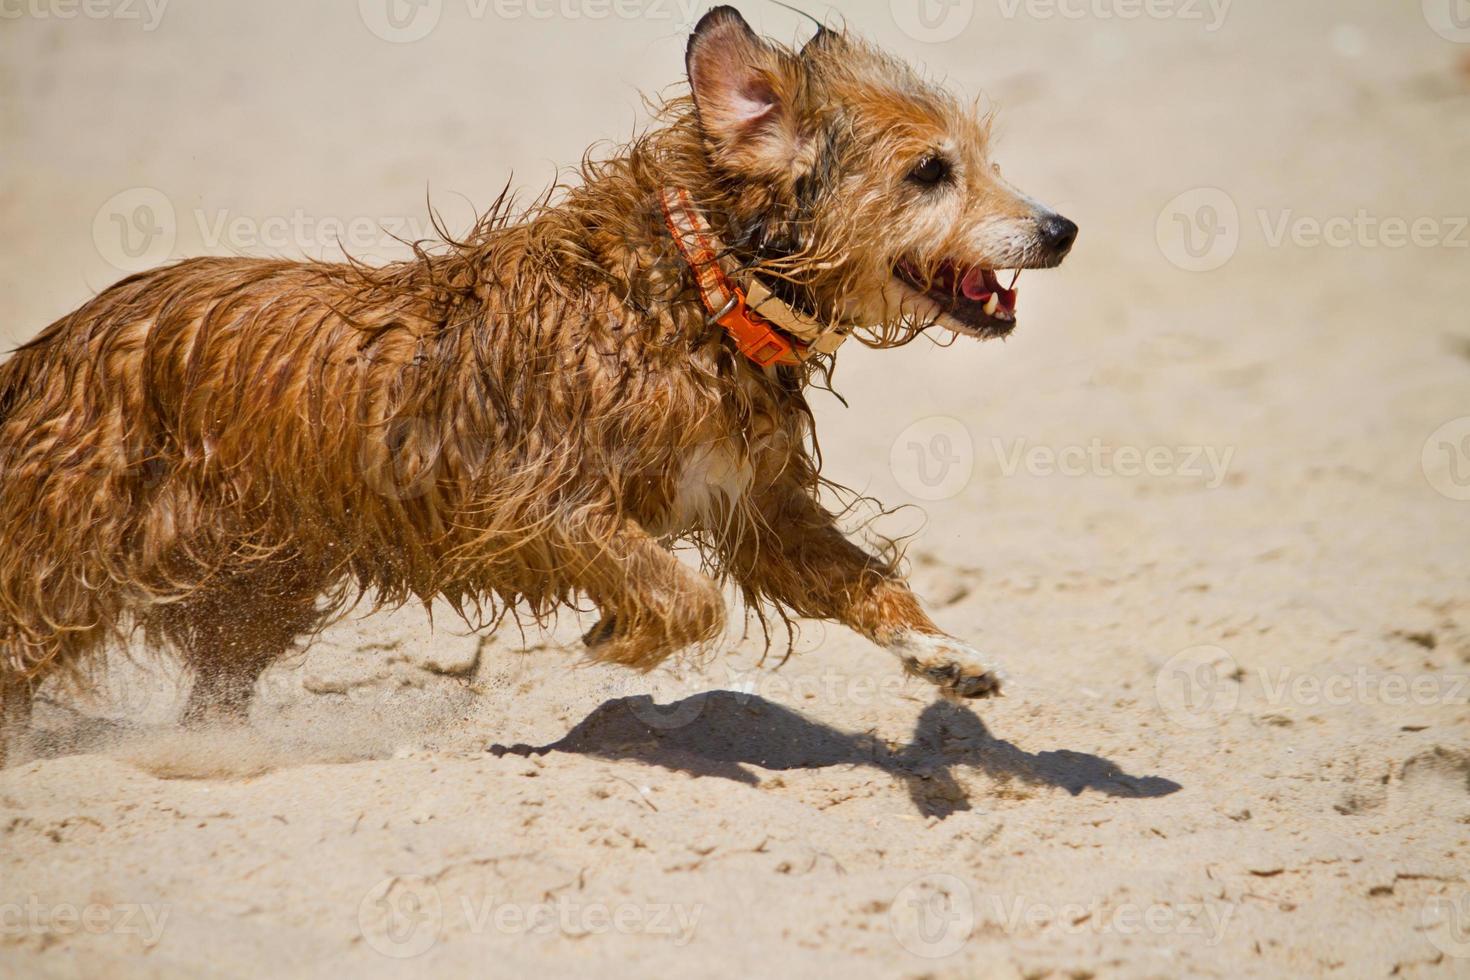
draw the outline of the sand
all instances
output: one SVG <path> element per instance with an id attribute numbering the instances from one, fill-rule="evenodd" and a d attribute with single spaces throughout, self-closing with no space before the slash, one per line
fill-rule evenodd
<path id="1" fill-rule="evenodd" d="M 1470 320 L 1463 297 L 1470 264 L 1470 49 L 1436 1 L 1195 4 L 1046 3 L 960 1 L 921 21 L 901 4 L 843 4 L 847 23 L 965 92 L 986 91 L 1002 110 L 998 155 L 1011 179 L 1078 221 L 1083 233 L 1064 269 L 1023 278 L 1021 328 L 1010 342 L 843 352 L 836 399 L 814 397 L 830 476 L 903 508 L 883 526 L 910 535 L 913 577 L 941 624 L 1003 659 L 1013 680 L 1003 700 L 955 708 L 897 673 L 892 658 L 839 627 L 809 624 L 784 667 L 734 636 L 719 656 L 642 677 L 581 662 L 574 616 L 547 633 L 470 635 L 444 611 L 400 610 L 346 623 L 265 678 L 249 731 L 180 733 L 178 677 L 137 650 L 95 697 L 47 691 L 30 745 L 0 777 L 0 976 L 482 975 L 1105 976 L 1470 976 Z M 396 254 L 389 234 L 426 228 L 426 197 L 459 229 L 510 174 L 534 191 L 596 139 L 625 137 L 641 116 L 637 96 L 678 79 L 686 5 L 429 2 L 424 20 L 389 21 L 375 4 L 270 2 L 73 8 L 58 0 L 28 0 L 0 31 L 0 276 L 6 341 L 22 340 L 134 266 L 190 254 L 328 255 L 338 233 L 359 253 Z M 769 34 L 796 37 L 798 17 L 752 0 L 745 10 Z"/>

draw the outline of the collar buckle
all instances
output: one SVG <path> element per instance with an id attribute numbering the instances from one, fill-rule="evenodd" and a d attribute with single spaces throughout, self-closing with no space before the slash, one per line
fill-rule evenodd
<path id="1" fill-rule="evenodd" d="M 763 369 L 779 364 L 796 365 L 806 359 L 808 347 L 778 332 L 770 323 L 748 308 L 746 297 L 736 287 L 722 310 L 710 318 L 718 324 L 735 340 L 737 350 Z"/>

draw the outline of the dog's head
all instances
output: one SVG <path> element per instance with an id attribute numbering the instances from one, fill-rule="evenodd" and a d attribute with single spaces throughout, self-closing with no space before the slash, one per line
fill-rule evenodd
<path id="1" fill-rule="evenodd" d="M 769 275 L 790 277 L 786 290 L 823 316 L 874 327 L 880 337 L 906 336 L 932 323 L 979 337 L 1004 336 L 1016 326 L 1014 273 L 1059 265 L 1077 237 L 1076 225 L 1009 186 L 988 154 L 989 118 L 918 77 L 911 69 L 861 41 L 823 28 L 799 53 L 760 39 L 732 7 L 717 7 L 702 18 L 688 43 L 687 67 L 706 155 L 715 171 L 737 233 L 735 245 L 761 260 Z"/>

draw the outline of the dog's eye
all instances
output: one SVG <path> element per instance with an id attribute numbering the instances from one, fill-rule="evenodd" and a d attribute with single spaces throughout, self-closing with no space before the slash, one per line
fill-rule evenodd
<path id="1" fill-rule="evenodd" d="M 951 170 L 950 165 L 943 157 L 932 154 L 920 160 L 911 170 L 908 175 L 908 179 L 922 186 L 933 187 L 944 181 L 949 177 Z"/>

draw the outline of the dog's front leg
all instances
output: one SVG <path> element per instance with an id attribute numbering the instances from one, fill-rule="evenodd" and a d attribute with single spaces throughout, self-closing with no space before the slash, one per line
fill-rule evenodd
<path id="1" fill-rule="evenodd" d="M 731 557 L 737 578 L 749 593 L 783 602 L 801 616 L 839 621 L 896 655 L 907 672 L 936 684 L 945 694 L 966 698 L 982 698 L 1000 694 L 1005 675 L 992 659 L 939 629 L 923 610 L 918 599 L 891 564 L 868 553 L 845 538 L 828 512 L 798 488 L 772 494 L 758 504 L 766 518 L 763 528 L 741 537 Z"/>
<path id="2" fill-rule="evenodd" d="M 633 520 L 593 517 L 579 526 L 567 565 L 574 569 L 574 584 L 597 604 L 602 619 L 582 638 L 594 658 L 648 671 L 680 648 L 710 640 L 720 633 L 725 619 L 724 601 L 717 583 L 684 564 Z"/>

